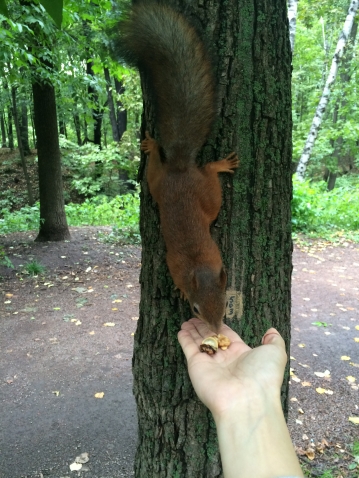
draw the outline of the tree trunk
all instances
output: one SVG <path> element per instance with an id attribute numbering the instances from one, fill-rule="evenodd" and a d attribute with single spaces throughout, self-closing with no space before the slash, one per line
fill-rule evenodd
<path id="1" fill-rule="evenodd" d="M 21 119 L 19 123 L 23 152 L 25 156 L 31 155 L 31 152 L 29 144 L 28 129 L 28 121 L 27 106 L 25 101 L 21 101 Z"/>
<path id="2" fill-rule="evenodd" d="M 14 150 L 14 146 L 13 131 L 12 125 L 13 121 L 12 118 L 12 114 L 11 107 L 8 107 L 8 132 L 9 146 L 10 150 Z"/>
<path id="3" fill-rule="evenodd" d="M 98 95 L 96 89 L 89 82 L 88 87 L 88 93 L 89 97 L 93 104 L 92 115 L 94 123 L 93 130 L 94 137 L 93 142 L 101 148 L 101 133 L 102 119 L 103 113 L 100 108 Z M 94 78 L 95 75 L 92 68 L 92 61 L 87 61 L 86 70 L 87 74 Z"/>
<path id="4" fill-rule="evenodd" d="M 115 109 L 113 97 L 112 92 L 112 88 L 110 75 L 109 71 L 107 67 L 105 67 L 104 70 L 104 74 L 106 82 L 106 88 L 108 97 L 109 115 L 112 131 L 113 141 L 118 142 L 119 142 L 120 137 L 119 139 L 118 127 L 116 119 Z"/>
<path id="5" fill-rule="evenodd" d="M 123 93 L 125 89 L 121 82 L 116 79 L 114 79 L 115 83 L 115 87 L 118 98 L 116 101 L 117 109 L 117 127 L 119 136 L 119 140 L 121 139 L 123 134 L 127 129 L 127 111 L 123 109 L 123 105 L 120 99 L 119 98 L 122 93 L 123 95 Z"/>
<path id="6" fill-rule="evenodd" d="M 5 126 L 4 115 L 2 111 L 0 114 L 0 118 L 1 136 L 1 146 L 2 148 L 6 148 L 7 147 L 6 140 L 6 131 Z"/>
<path id="7" fill-rule="evenodd" d="M 63 137 L 67 138 L 66 128 L 66 124 L 64 120 L 62 119 L 60 119 L 59 122 L 59 134 L 65 136 Z"/>
<path id="8" fill-rule="evenodd" d="M 82 145 L 81 134 L 81 129 L 80 118 L 78 113 L 74 113 L 73 116 L 75 129 L 77 138 L 77 142 L 80 147 Z"/>
<path id="9" fill-rule="evenodd" d="M 178 0 L 174 3 L 190 17 L 197 26 L 203 25 L 202 35 L 218 54 L 215 72 L 217 77 L 219 114 L 210 137 L 202 150 L 200 164 L 221 158 L 233 151 L 238 152 L 241 164 L 234 176 L 223 175 L 223 207 L 213 229 L 213 235 L 219 244 L 228 275 L 226 322 L 252 346 L 259 346 L 261 337 L 270 326 L 276 327 L 285 339 L 289 353 L 290 325 L 291 255 L 292 251 L 290 202 L 292 193 L 291 176 L 291 57 L 286 4 L 285 0 L 245 0 L 241 2 L 201 2 L 200 6 L 190 0 Z M 135 462 L 135 477 L 140 478 L 210 478 L 223 477 L 217 443 L 216 431 L 212 417 L 195 395 L 189 380 L 184 356 L 178 344 L 177 336 L 181 323 L 191 317 L 189 307 L 174 289 L 165 261 L 165 245 L 161 234 L 158 210 L 150 195 L 144 173 L 145 161 L 143 157 L 139 175 L 141 186 L 140 226 L 142 238 L 142 255 L 140 316 L 135 336 L 133 365 L 134 389 L 138 412 L 139 438 Z M 142 78 L 144 89 L 144 119 L 142 130 L 156 131 L 152 105 L 147 97 L 146 79 Z M 288 368 L 282 389 L 282 406 L 287 410 Z M 183 79 L 177 78 L 179 86 Z"/>
<path id="10" fill-rule="evenodd" d="M 309 161 L 313 147 L 315 143 L 325 110 L 329 100 L 331 89 L 335 81 L 337 74 L 340 61 L 343 54 L 346 43 L 351 31 L 352 27 L 359 4 L 359 0 L 351 0 L 350 6 L 348 12 L 342 32 L 340 34 L 336 49 L 333 58 L 331 66 L 320 101 L 319 102 L 303 151 L 297 167 L 297 175 L 299 179 L 304 180 L 305 173 L 308 161 Z"/>
<path id="11" fill-rule="evenodd" d="M 288 12 L 289 28 L 290 36 L 291 50 L 293 54 L 295 41 L 296 24 L 297 12 L 298 4 L 298 0 L 288 0 Z"/>
<path id="12" fill-rule="evenodd" d="M 327 190 L 330 191 L 334 189 L 337 176 L 337 173 L 334 173 L 330 171 L 329 172 L 327 186 Z"/>
<path id="13" fill-rule="evenodd" d="M 31 182 L 28 174 L 23 143 L 21 135 L 22 131 L 21 130 L 17 112 L 16 90 L 14 86 L 11 89 L 12 101 L 14 121 L 17 135 L 18 147 L 20 155 L 23 170 L 26 182 L 27 188 L 28 198 L 29 204 L 31 207 L 34 203 Z"/>
<path id="14" fill-rule="evenodd" d="M 47 80 L 46 83 L 36 82 L 32 84 L 34 107 L 34 120 L 37 139 L 39 179 L 40 207 L 40 229 L 36 241 L 60 241 L 70 239 L 70 235 L 67 223 L 64 206 L 60 151 L 59 147 L 55 93 L 53 85 Z"/>

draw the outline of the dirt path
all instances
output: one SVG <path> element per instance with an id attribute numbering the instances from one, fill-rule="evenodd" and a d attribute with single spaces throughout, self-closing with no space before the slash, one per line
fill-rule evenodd
<path id="1" fill-rule="evenodd" d="M 66 243 L 35 244 L 31 234 L 14 234 L 0 240 L 16 267 L 15 271 L 0 267 L 2 297 L 0 307 L 0 402 L 1 406 L 0 459 L 0 478 L 66 477 L 112 478 L 133 476 L 132 470 L 136 441 L 136 414 L 132 391 L 131 359 L 133 337 L 138 313 L 140 256 L 140 249 L 136 247 L 115 247 L 98 241 L 96 231 L 103 228 L 71 228 L 73 241 Z M 289 426 L 293 440 L 300 453 L 308 452 L 300 458 L 315 475 L 330 467 L 336 467 L 336 476 L 358 477 L 359 470 L 348 470 L 355 465 L 351 445 L 359 436 L 359 427 L 348 421 L 348 417 L 359 417 L 359 344 L 354 339 L 359 336 L 359 272 L 359 247 L 350 246 L 305 252 L 296 248 L 294 255 L 293 308 L 292 360 L 295 376 L 291 383 L 291 403 Z M 15 273 L 34 257 L 47 268 L 44 278 L 32 278 Z M 80 453 L 88 453 L 89 459 L 79 472 L 70 472 L 69 466 Z M 312 448 L 324 438 L 328 446 L 310 462 L 308 448 L 312 439 Z M 330 371 L 330 376 L 320 378 L 313 373 Z M 315 389 L 320 388 L 334 392 L 319 394 Z M 327 327 L 312 325 L 312 322 L 325 322 Z M 356 382 L 348 382 L 347 376 L 355 377 Z M 104 393 L 103 398 L 95 398 L 96 393 Z M 345 355 L 350 360 L 340 360 Z"/>

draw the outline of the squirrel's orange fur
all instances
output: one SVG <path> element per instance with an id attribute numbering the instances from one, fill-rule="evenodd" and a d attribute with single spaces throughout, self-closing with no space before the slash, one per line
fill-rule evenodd
<path id="1" fill-rule="evenodd" d="M 195 315 L 205 321 L 211 330 L 218 333 L 224 316 L 226 297 L 225 291 L 227 279 L 218 247 L 210 235 L 210 225 L 217 218 L 221 205 L 221 186 L 217 173 L 224 172 L 233 173 L 238 166 L 237 154 L 232 153 L 225 159 L 207 164 L 201 168 L 195 164 L 196 155 L 208 136 L 215 114 L 215 90 L 211 63 L 203 44 L 195 30 L 181 14 L 164 5 L 150 2 L 137 4 L 131 10 L 128 18 L 120 24 L 120 40 L 118 45 L 124 57 L 138 67 L 148 79 L 155 106 L 161 146 L 146 131 L 146 137 L 141 144 L 141 149 L 149 155 L 147 179 L 152 197 L 159 206 L 161 226 L 167 250 L 167 263 L 175 285 L 189 302 Z"/>

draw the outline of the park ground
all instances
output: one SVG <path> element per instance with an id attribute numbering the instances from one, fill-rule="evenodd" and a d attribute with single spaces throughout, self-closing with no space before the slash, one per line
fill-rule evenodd
<path id="1" fill-rule="evenodd" d="M 139 247 L 110 245 L 102 240 L 110 228 L 71 228 L 72 241 L 60 243 L 34 243 L 35 233 L 18 233 L 0 237 L 0 243 L 16 268 L 0 267 L 0 400 L 1 414 L 0 449 L 0 478 L 71 478 L 77 476 L 88 478 L 106 478 L 131 477 L 137 437 L 135 404 L 132 392 L 131 360 L 134 335 L 138 318 L 139 280 L 141 252 Z M 295 247 L 293 261 L 291 366 L 290 403 L 288 426 L 300 460 L 308 476 L 323 476 L 323 472 L 332 471 L 326 477 L 358 477 L 359 431 L 359 391 L 359 246 L 345 241 L 336 244 L 301 239 Z M 43 274 L 33 277 L 24 272 L 28 263 L 35 260 L 47 268 Z M 70 471 L 70 467 L 81 454 L 84 459 L 80 471 Z"/>

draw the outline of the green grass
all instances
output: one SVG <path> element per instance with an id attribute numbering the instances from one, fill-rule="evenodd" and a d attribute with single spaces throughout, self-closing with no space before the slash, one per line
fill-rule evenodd
<path id="1" fill-rule="evenodd" d="M 45 268 L 42 264 L 35 260 L 34 260 L 30 262 L 26 264 L 25 263 L 23 270 L 28 273 L 28 274 L 33 276 L 37 275 L 42 274 L 45 272 Z"/>
<path id="2" fill-rule="evenodd" d="M 292 224 L 294 232 L 307 234 L 313 237 L 320 237 L 334 240 L 343 236 L 358 243 L 359 239 L 359 180 L 357 176 L 353 176 L 349 178 L 343 177 L 338 179 L 335 189 L 330 192 L 326 191 L 326 183 L 323 181 L 310 183 L 309 181 L 301 182 L 294 180 L 293 190 L 292 211 Z"/>
<path id="3" fill-rule="evenodd" d="M 139 241 L 139 199 L 138 195 L 127 194 L 122 196 L 118 196 L 110 200 L 104 196 L 85 200 L 83 204 L 67 204 L 65 208 L 68 224 L 71 226 L 83 226 L 88 225 L 99 226 L 108 225 L 113 226 L 117 237 L 132 238 L 133 242 Z M 27 206 L 17 211 L 12 212 L 8 209 L 2 209 L 0 213 L 0 234 L 8 234 L 14 232 L 33 230 L 37 230 L 39 226 L 39 203 L 32 207 Z"/>
<path id="4" fill-rule="evenodd" d="M 322 181 L 318 182 L 300 182 L 294 178 L 294 185 L 292 205 L 292 224 L 294 236 L 301 234 L 315 238 L 321 238 L 333 241 L 342 241 L 346 239 L 359 243 L 359 176 L 353 175 L 339 178 L 334 190 L 330 192 L 326 191 L 326 183 Z M 140 243 L 139 228 L 139 195 L 126 194 L 110 199 L 104 196 L 87 199 L 81 204 L 75 204 L 71 203 L 65 206 L 69 226 L 82 226 L 86 225 L 99 226 L 113 226 L 112 233 L 104 237 L 107 241 Z M 18 211 L 11 212 L 5 208 L 0 211 L 0 234 L 39 229 L 39 204 L 32 207 L 27 206 Z"/>

